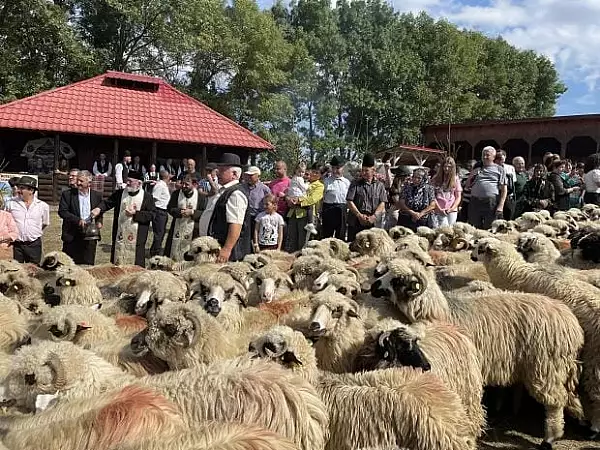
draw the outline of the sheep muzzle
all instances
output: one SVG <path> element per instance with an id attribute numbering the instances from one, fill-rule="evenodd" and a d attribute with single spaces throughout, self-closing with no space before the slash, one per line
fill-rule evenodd
<path id="1" fill-rule="evenodd" d="M 390 292 L 386 289 L 383 288 L 383 284 L 380 278 L 371 285 L 370 290 L 371 293 L 374 297 L 379 298 L 389 297 L 390 296 Z"/>
<path id="2" fill-rule="evenodd" d="M 185 261 L 190 262 L 194 261 L 195 258 L 194 257 L 189 251 L 186 251 L 183 256 L 183 257 Z"/>
<path id="3" fill-rule="evenodd" d="M 221 306 L 219 300 L 216 298 L 209 298 L 206 302 L 204 306 L 204 308 L 207 312 L 209 314 L 214 317 L 217 317 L 221 311 Z"/>
<path id="4" fill-rule="evenodd" d="M 317 277 L 313 283 L 313 291 L 317 292 L 323 290 L 326 286 L 329 280 L 329 273 L 326 271 Z"/>

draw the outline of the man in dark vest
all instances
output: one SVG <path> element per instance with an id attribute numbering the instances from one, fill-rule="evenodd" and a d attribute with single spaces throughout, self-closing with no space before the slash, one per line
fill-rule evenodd
<path id="1" fill-rule="evenodd" d="M 217 165 L 220 188 L 208 227 L 208 235 L 214 237 L 222 246 L 217 262 L 224 263 L 228 261 L 239 261 L 251 252 L 251 241 L 248 208 L 248 200 L 241 187 L 239 181 L 242 171 L 240 159 L 238 155 L 230 153 L 223 153 Z"/>

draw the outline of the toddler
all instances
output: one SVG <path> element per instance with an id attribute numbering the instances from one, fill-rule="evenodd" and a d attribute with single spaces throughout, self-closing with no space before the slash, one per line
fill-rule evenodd
<path id="1" fill-rule="evenodd" d="M 263 200 L 264 204 L 264 211 L 258 214 L 255 220 L 256 224 L 253 239 L 253 245 L 255 253 L 264 250 L 270 249 L 281 250 L 283 238 L 283 231 L 285 224 L 283 217 L 276 212 L 277 208 L 277 198 L 273 195 L 266 195 Z"/>

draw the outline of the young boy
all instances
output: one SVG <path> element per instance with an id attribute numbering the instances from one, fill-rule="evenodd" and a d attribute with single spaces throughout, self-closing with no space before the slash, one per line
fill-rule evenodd
<path id="1" fill-rule="evenodd" d="M 281 250 L 283 239 L 283 231 L 285 223 L 283 217 L 276 212 L 277 208 L 277 198 L 273 195 L 266 195 L 263 199 L 265 211 L 258 214 L 255 220 L 256 224 L 254 232 L 253 245 L 256 254 L 261 250 L 272 249 Z"/>

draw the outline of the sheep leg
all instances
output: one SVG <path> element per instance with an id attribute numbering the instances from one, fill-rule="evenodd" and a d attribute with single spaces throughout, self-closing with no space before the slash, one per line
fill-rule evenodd
<path id="1" fill-rule="evenodd" d="M 512 409 L 513 415 L 517 415 L 520 409 L 522 401 L 523 395 L 523 389 L 524 389 L 522 385 L 517 385 L 513 386 L 513 396 Z"/>
<path id="2" fill-rule="evenodd" d="M 546 415 L 545 420 L 545 432 L 544 441 L 540 444 L 540 448 L 545 449 L 551 449 L 554 441 L 561 438 L 564 433 L 564 415 L 563 408 L 559 406 L 555 406 L 545 405 L 545 411 Z"/>

